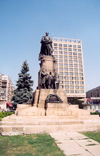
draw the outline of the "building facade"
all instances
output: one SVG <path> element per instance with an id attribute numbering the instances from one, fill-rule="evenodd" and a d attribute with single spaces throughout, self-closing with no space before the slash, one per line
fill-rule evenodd
<path id="1" fill-rule="evenodd" d="M 60 78 L 60 88 L 64 88 L 66 91 L 67 97 L 71 98 L 72 97 L 77 97 L 82 100 L 83 100 L 83 102 L 86 97 L 85 87 L 84 72 L 83 56 L 82 47 L 82 41 L 77 39 L 71 39 L 61 38 L 53 37 L 53 50 L 54 48 L 53 54 L 55 57 L 57 61 L 57 67 Z"/>
<path id="2" fill-rule="evenodd" d="M 100 110 L 100 86 L 97 87 L 92 89 L 86 92 L 86 96 L 87 100 L 85 105 L 84 103 L 84 107 L 89 110 L 92 111 Z"/>
<path id="3" fill-rule="evenodd" d="M 100 97 L 100 86 L 97 87 L 92 89 L 86 92 L 86 96 L 87 98 L 96 97 Z"/>
<path id="4" fill-rule="evenodd" d="M 14 87 L 9 77 L 10 76 L 8 76 L 1 74 L 0 75 L 0 108 L 2 109 L 6 109 L 6 104 L 11 102 L 12 92 L 15 88 Z"/>

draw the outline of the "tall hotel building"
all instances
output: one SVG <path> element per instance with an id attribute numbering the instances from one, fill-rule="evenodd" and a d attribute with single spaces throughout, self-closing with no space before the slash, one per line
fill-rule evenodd
<path id="1" fill-rule="evenodd" d="M 68 98 L 74 97 L 78 97 L 80 99 L 84 101 L 86 97 L 85 88 L 84 71 L 83 60 L 82 45 L 82 41 L 77 39 L 72 39 L 60 38 L 54 37 L 52 38 L 53 42 L 53 50 L 54 48 L 53 54 L 55 57 L 57 61 L 57 67 L 60 79 L 60 88 L 64 88 L 66 92 Z"/>

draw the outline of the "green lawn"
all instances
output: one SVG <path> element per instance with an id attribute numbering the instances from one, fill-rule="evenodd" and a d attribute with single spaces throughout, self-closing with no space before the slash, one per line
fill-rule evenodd
<path id="1" fill-rule="evenodd" d="M 85 133 L 81 133 L 88 137 L 100 143 L 100 132 L 83 132 Z"/>
<path id="2" fill-rule="evenodd" d="M 28 135 L 18 136 L 20 135 L 16 136 L 0 136 L 0 156 L 65 156 L 61 150 L 57 147 L 53 138 L 51 138 L 48 134 L 44 134 L 38 135 L 40 134 L 36 134 L 32 135 Z"/>

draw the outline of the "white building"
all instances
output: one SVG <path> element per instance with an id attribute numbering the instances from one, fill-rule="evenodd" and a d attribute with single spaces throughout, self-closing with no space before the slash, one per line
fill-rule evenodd
<path id="1" fill-rule="evenodd" d="M 1 74 L 0 75 L 0 108 L 2 109 L 6 109 L 6 103 L 10 103 L 11 102 L 11 98 L 13 94 L 12 93 L 13 90 L 15 89 L 9 77 L 5 75 Z"/>
<path id="2" fill-rule="evenodd" d="M 66 91 L 67 97 L 71 98 L 72 97 L 77 97 L 82 100 L 84 101 L 86 97 L 85 87 L 84 72 L 83 56 L 82 47 L 82 41 L 77 39 L 73 39 L 61 38 L 53 37 L 53 47 L 54 51 L 53 54 L 55 57 L 57 61 L 57 67 L 60 78 L 60 87 L 65 89 Z"/>

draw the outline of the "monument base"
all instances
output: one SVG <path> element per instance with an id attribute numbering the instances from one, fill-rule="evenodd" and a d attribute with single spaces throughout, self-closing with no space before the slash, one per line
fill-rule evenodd
<path id="1" fill-rule="evenodd" d="M 64 130 L 65 131 L 76 131 L 80 132 L 85 131 L 95 131 L 100 130 L 100 117 L 97 115 L 90 115 L 90 112 L 85 110 L 81 109 L 78 108 L 78 105 L 68 105 L 65 91 L 61 89 L 57 90 L 49 89 L 39 89 L 41 90 L 36 90 L 34 94 L 34 104 L 33 106 L 25 104 L 19 104 L 17 105 L 17 109 L 14 115 L 9 116 L 2 119 L 0 127 L 0 131 L 1 135 L 20 135 L 24 134 L 43 133 L 47 133 L 60 131 Z M 46 99 L 48 99 L 48 95 L 57 95 L 54 97 L 60 97 L 62 103 L 51 103 L 46 103 Z M 52 102 L 52 96 L 50 96 L 51 98 L 51 102 Z M 58 102 L 60 101 L 59 99 Z"/>

